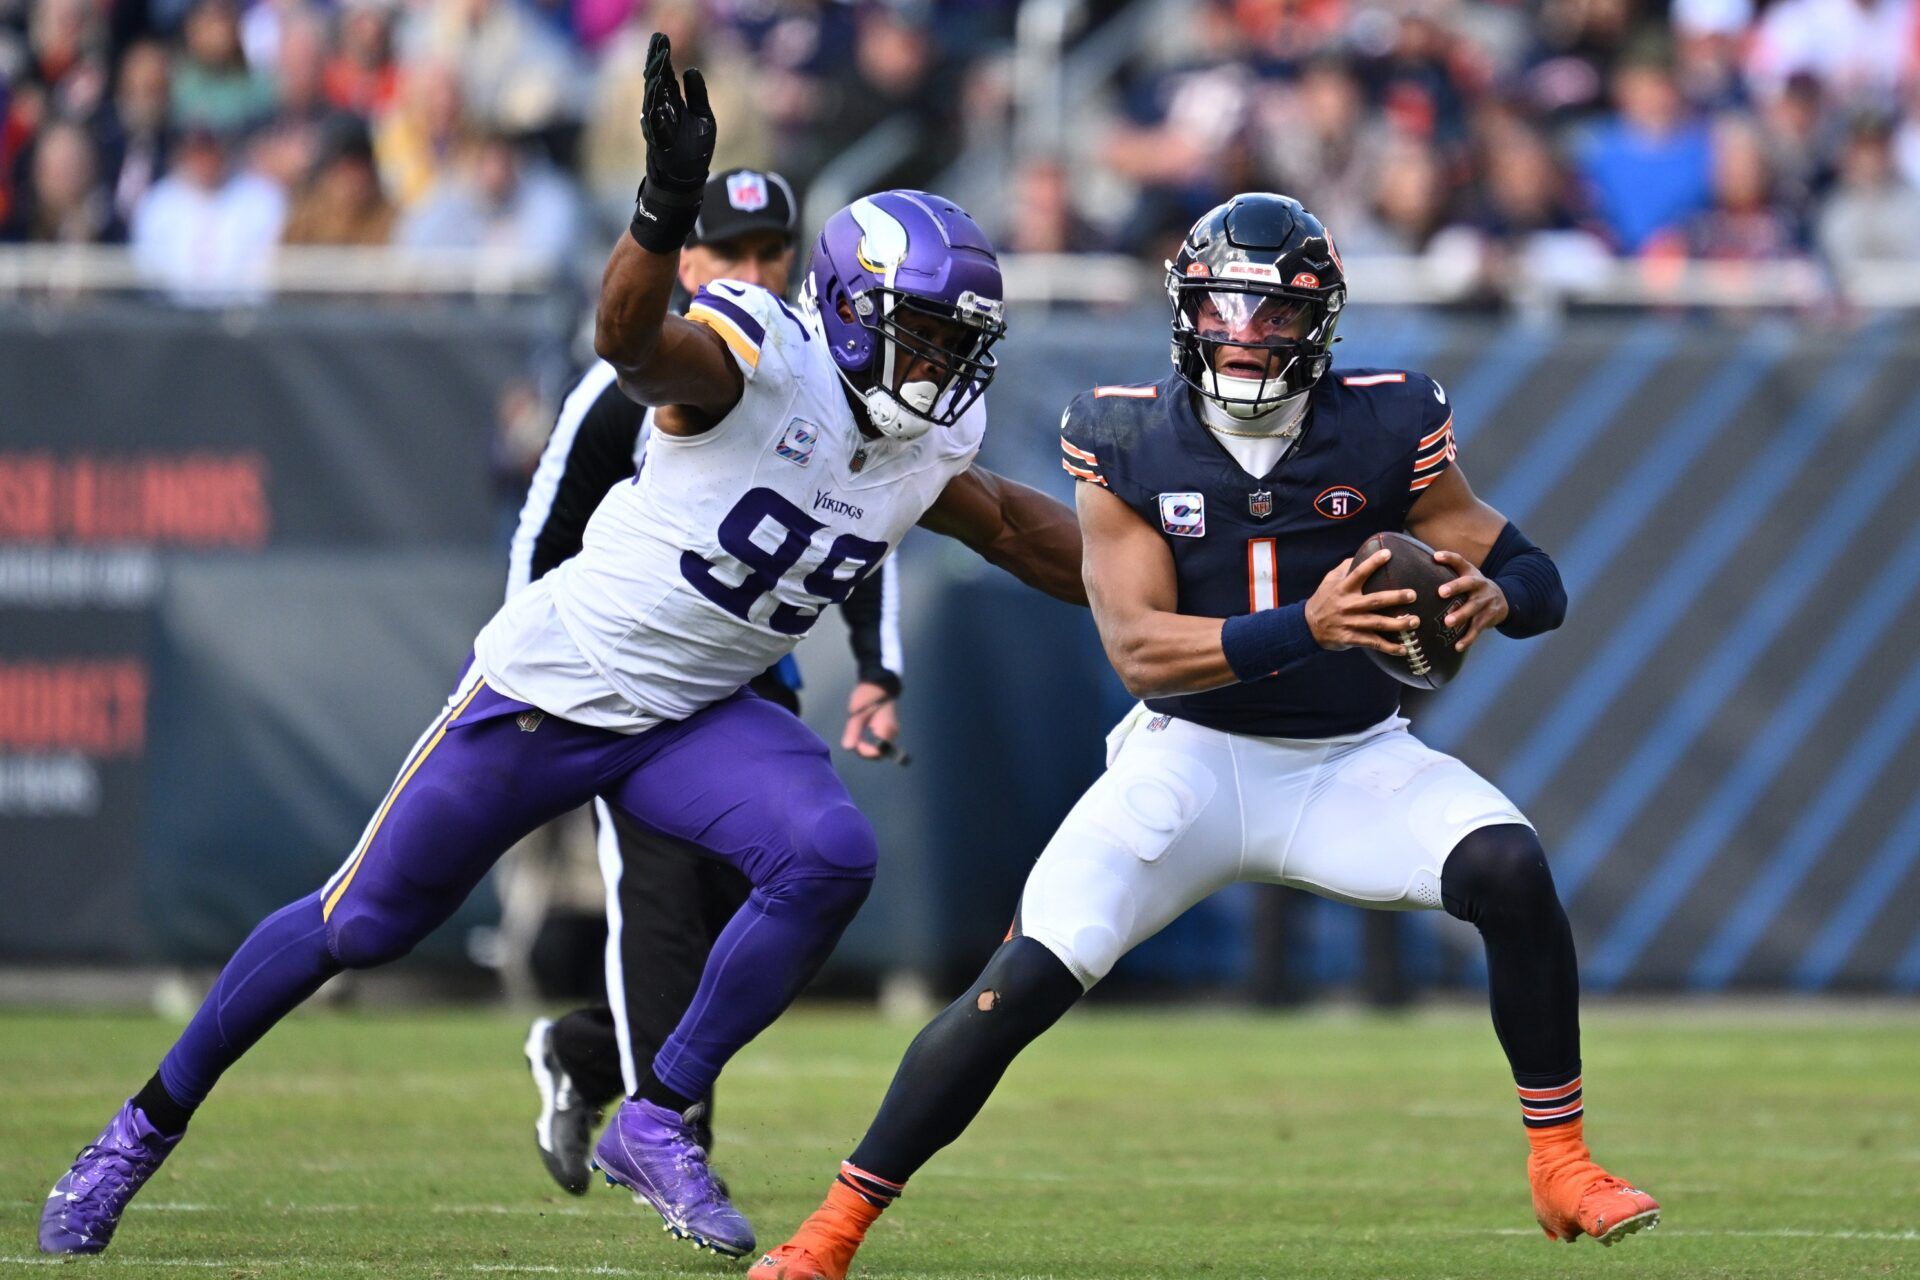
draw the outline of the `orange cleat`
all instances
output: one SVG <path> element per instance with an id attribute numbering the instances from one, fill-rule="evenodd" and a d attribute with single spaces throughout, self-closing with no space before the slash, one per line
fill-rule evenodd
<path id="1" fill-rule="evenodd" d="M 1661 1207 L 1653 1197 L 1609 1173 L 1593 1162 L 1575 1124 L 1562 1142 L 1536 1142 L 1528 1164 L 1535 1218 L 1548 1237 L 1570 1243 L 1585 1233 L 1605 1247 L 1639 1230 L 1657 1225 Z"/>
<path id="2" fill-rule="evenodd" d="M 882 1180 L 846 1162 L 821 1207 L 803 1222 L 790 1241 L 763 1255 L 748 1273 L 748 1280 L 844 1280 L 866 1233 L 892 1198 L 900 1192 L 900 1185 Z"/>
<path id="3" fill-rule="evenodd" d="M 843 1256 L 833 1256 L 824 1260 L 805 1245 L 794 1241 L 782 1245 L 764 1255 L 748 1272 L 748 1280 L 845 1280 L 852 1255 L 852 1250 L 845 1251 Z"/>

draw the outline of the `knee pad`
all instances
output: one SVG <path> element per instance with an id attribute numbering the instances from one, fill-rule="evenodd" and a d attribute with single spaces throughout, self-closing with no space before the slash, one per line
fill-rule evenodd
<path id="1" fill-rule="evenodd" d="M 868 819 L 852 804 L 843 800 L 829 805 L 794 823 L 794 837 L 775 874 L 754 888 L 750 901 L 758 900 L 762 910 L 775 914 L 803 913 L 822 919 L 850 920 L 869 894 L 877 863 L 877 840 Z"/>
<path id="2" fill-rule="evenodd" d="M 1561 909 L 1544 851 L 1533 828 L 1517 824 L 1504 824 L 1479 828 L 1462 838 L 1444 862 L 1441 879 L 1444 908 L 1451 914 L 1478 926 L 1499 919 L 1527 916 L 1542 910 Z"/>
<path id="3" fill-rule="evenodd" d="M 794 824 L 791 863 L 786 874 L 798 877 L 826 877 L 870 882 L 876 872 L 878 853 L 877 839 L 869 821 L 857 807 L 845 800 L 836 800 Z"/>
<path id="4" fill-rule="evenodd" d="M 412 918 L 412 914 L 382 901 L 379 893 L 369 892 L 344 899 L 328 919 L 328 946 L 334 958 L 346 969 L 367 969 L 387 964 L 406 956 L 431 929 Z"/>

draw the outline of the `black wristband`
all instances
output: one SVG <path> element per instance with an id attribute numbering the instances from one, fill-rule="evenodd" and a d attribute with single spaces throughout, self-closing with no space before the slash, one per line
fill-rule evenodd
<path id="1" fill-rule="evenodd" d="M 660 187 L 648 180 L 643 180 L 638 192 L 629 230 L 634 241 L 647 251 L 660 254 L 677 254 L 692 233 L 702 205 L 704 188 L 687 191 L 677 191 Z"/>
<path id="2" fill-rule="evenodd" d="M 890 698 L 898 698 L 902 691 L 902 682 L 900 676 L 882 666 L 862 664 L 858 671 L 859 682 L 875 685 L 883 689 Z"/>

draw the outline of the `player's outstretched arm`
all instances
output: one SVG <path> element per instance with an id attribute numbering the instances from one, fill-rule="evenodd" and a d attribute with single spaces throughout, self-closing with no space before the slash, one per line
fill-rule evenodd
<path id="1" fill-rule="evenodd" d="M 1488 627 L 1496 627 L 1513 638 L 1526 638 L 1558 627 L 1564 619 L 1568 600 L 1557 568 L 1548 554 L 1532 544 L 1507 518 L 1475 495 L 1456 462 L 1429 485 L 1408 513 L 1407 531 L 1436 549 L 1435 559 L 1456 573 L 1455 580 L 1440 587 L 1440 594 L 1452 604 L 1444 623 L 1449 627 L 1466 624 L 1468 630 L 1455 647 L 1465 652 Z"/>
<path id="2" fill-rule="evenodd" d="M 1080 606 L 1089 603 L 1081 571 L 1081 530 L 1070 508 L 1045 494 L 975 465 L 951 480 L 919 523 L 924 527 L 961 541 L 988 561 L 1052 597 Z"/>
<path id="3" fill-rule="evenodd" d="M 1225 620 L 1180 614 L 1174 560 L 1162 537 L 1119 497 L 1091 483 L 1077 486 L 1077 500 L 1085 549 L 1085 580 L 1094 615 L 1109 659 L 1130 693 L 1139 698 L 1177 696 L 1264 677 L 1320 649 L 1367 647 L 1398 654 L 1402 647 L 1388 636 L 1416 624 L 1416 619 L 1383 611 L 1412 602 L 1412 591 L 1365 593 L 1364 582 L 1389 556 L 1384 550 L 1355 566 L 1343 561 L 1330 570 L 1310 600 Z"/>
<path id="4" fill-rule="evenodd" d="M 684 95 L 671 66 L 668 38 L 656 32 L 650 45 L 645 71 L 643 130 L 647 144 L 647 172 L 638 194 L 630 231 L 616 243 L 604 272 L 595 329 L 595 352 L 614 366 L 622 390 L 639 403 L 661 407 L 654 425 L 671 435 L 698 435 L 727 414 L 740 399 L 745 381 L 720 336 L 708 327 L 668 314 L 681 249 L 697 218 L 714 147 L 715 124 L 700 71 L 687 70 Z"/>

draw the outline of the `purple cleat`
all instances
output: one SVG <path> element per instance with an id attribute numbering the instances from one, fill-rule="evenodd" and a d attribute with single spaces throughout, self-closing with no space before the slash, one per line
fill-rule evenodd
<path id="1" fill-rule="evenodd" d="M 105 1250 L 127 1205 L 181 1139 L 161 1135 L 129 1099 L 94 1142 L 83 1148 L 66 1174 L 61 1177 L 45 1201 L 39 1229 L 39 1249 L 50 1254 L 92 1254 Z"/>
<path id="2" fill-rule="evenodd" d="M 595 1148 L 595 1165 L 611 1183 L 624 1186 L 662 1215 L 667 1232 L 732 1258 L 752 1253 L 756 1238 L 746 1218 L 732 1205 L 707 1163 L 706 1153 L 694 1136 L 700 1107 L 692 1108 L 683 1116 L 651 1102 L 629 1099 L 623 1103 Z"/>

